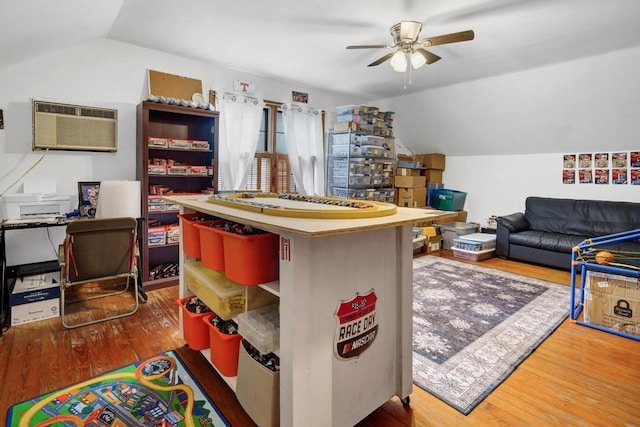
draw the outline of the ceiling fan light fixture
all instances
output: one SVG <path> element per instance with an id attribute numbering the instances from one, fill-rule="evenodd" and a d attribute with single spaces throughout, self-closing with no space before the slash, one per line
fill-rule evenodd
<path id="1" fill-rule="evenodd" d="M 427 63 L 427 60 L 424 55 L 420 51 L 416 51 L 414 50 L 411 54 L 411 62 L 413 69 L 417 69 L 423 66 Z"/>
<path id="2" fill-rule="evenodd" d="M 407 58 L 405 52 L 399 49 L 391 58 L 390 64 L 393 70 L 397 72 L 405 72 L 407 68 Z"/>

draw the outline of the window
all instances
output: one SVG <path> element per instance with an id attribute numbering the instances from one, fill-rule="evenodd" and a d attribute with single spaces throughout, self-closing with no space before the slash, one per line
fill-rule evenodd
<path id="1" fill-rule="evenodd" d="M 282 114 L 280 107 L 281 103 L 266 100 L 257 145 L 255 157 L 250 169 L 247 181 L 246 190 L 265 192 L 292 193 L 296 191 L 292 173 L 289 167 L 288 156 L 284 139 L 284 130 Z"/>
<path id="2" fill-rule="evenodd" d="M 280 107 L 282 103 L 265 100 L 261 125 L 256 147 L 256 153 L 248 174 L 245 190 L 263 192 L 286 193 L 293 193 L 297 192 L 294 179 L 289 164 L 284 132 L 283 115 Z M 218 187 L 222 187 L 220 181 Z"/>

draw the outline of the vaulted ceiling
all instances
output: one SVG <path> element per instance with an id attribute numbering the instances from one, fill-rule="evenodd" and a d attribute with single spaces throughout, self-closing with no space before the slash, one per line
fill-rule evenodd
<path id="1" fill-rule="evenodd" d="M 640 1 L 634 0 L 368 0 L 179 0 L 3 0 L 0 4 L 0 68 L 96 39 L 111 39 L 281 80 L 294 82 L 306 88 L 317 88 L 351 94 L 362 100 L 385 98 L 423 90 L 532 68 L 640 45 Z M 374 44 L 393 44 L 389 28 L 401 20 L 414 20 L 423 23 L 421 38 L 472 29 L 475 33 L 475 40 L 428 48 L 442 60 L 405 74 L 394 72 L 388 62 L 371 68 L 366 66 L 391 50 L 387 49 L 346 50 L 347 45 Z"/>

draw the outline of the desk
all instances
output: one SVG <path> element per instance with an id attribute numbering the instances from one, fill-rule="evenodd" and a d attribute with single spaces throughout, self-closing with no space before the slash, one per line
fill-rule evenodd
<path id="1" fill-rule="evenodd" d="M 278 295 L 280 299 L 280 422 L 283 427 L 299 426 L 352 426 L 395 395 L 407 402 L 412 389 L 412 356 L 413 242 L 412 226 L 415 221 L 436 219 L 445 213 L 399 207 L 396 214 L 381 217 L 352 219 L 320 219 L 280 217 L 209 203 L 201 196 L 175 196 L 164 198 L 179 205 L 182 213 L 195 211 L 253 226 L 279 235 L 280 245 Z M 338 309 L 350 299 L 364 305 L 359 295 L 369 296 L 372 292 L 377 332 L 369 347 L 356 357 L 346 359 L 336 355 L 340 343 Z M 186 284 L 183 265 L 190 261 L 184 254 L 181 241 L 180 297 L 192 293 Z M 235 392 L 235 378 L 221 375 Z"/>
<path id="2" fill-rule="evenodd" d="M 10 305 L 10 297 L 13 287 L 10 283 L 10 280 L 22 276 L 38 274 L 59 270 L 58 259 L 53 260 L 12 266 L 7 266 L 6 247 L 5 232 L 32 229 L 66 226 L 73 221 L 85 219 L 69 218 L 58 218 L 54 220 L 6 221 L 0 222 L 0 258 L 1 270 L 0 293 L 0 337 L 11 326 Z M 139 294 L 146 303 L 147 297 L 142 287 L 141 268 L 138 271 L 138 285 Z M 138 239 L 140 239 L 141 220 L 138 220 Z"/>
<path id="3" fill-rule="evenodd" d="M 65 218 L 61 218 L 54 220 L 36 220 L 25 222 L 19 221 L 4 221 L 0 223 L 0 258 L 1 270 L 0 293 L 0 336 L 9 328 L 11 323 L 10 308 L 10 297 L 13 286 L 10 285 L 9 281 L 18 277 L 26 275 L 38 274 L 58 270 L 59 268 L 57 259 L 53 260 L 34 263 L 11 266 L 7 266 L 5 232 L 29 229 L 66 226 L 69 221 Z"/>

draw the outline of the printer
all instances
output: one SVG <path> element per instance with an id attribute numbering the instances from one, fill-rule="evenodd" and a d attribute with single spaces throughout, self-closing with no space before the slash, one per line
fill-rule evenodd
<path id="1" fill-rule="evenodd" d="M 71 210 L 71 196 L 55 195 L 55 189 L 51 187 L 51 183 L 46 183 L 49 185 L 30 185 L 24 182 L 24 193 L 7 194 L 0 197 L 3 207 L 3 216 L 5 220 L 14 220 L 37 219 L 49 218 L 63 216 Z M 53 193 L 49 192 L 45 193 L 39 192 L 35 189 L 45 190 L 49 191 L 53 189 Z"/>

